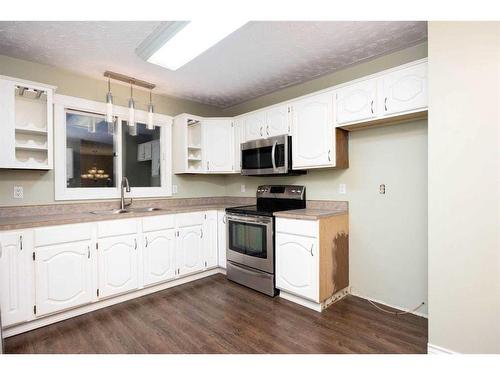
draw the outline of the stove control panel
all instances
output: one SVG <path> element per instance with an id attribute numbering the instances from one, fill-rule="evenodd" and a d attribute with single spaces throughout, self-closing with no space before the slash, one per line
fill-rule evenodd
<path id="1" fill-rule="evenodd" d="M 305 186 L 297 185 L 262 185 L 258 187 L 256 196 L 259 198 L 269 198 L 288 199 L 305 200 Z"/>

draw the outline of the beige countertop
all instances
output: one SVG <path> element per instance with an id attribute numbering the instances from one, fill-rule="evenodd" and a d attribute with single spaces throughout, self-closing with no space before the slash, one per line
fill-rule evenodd
<path id="1" fill-rule="evenodd" d="M 197 205 L 178 207 L 172 207 L 150 212 L 129 212 L 121 214 L 95 214 L 91 212 L 63 213 L 42 215 L 22 216 L 0 217 L 0 230 L 12 230 L 39 227 L 47 226 L 101 221 L 108 220 L 114 220 L 171 214 L 180 213 L 202 211 L 224 209 L 227 207 L 234 206 L 234 204 L 209 204 L 207 205 Z"/>
<path id="2" fill-rule="evenodd" d="M 328 217 L 340 215 L 348 213 L 347 209 L 322 209 L 307 208 L 303 209 L 274 212 L 275 217 L 292 219 L 303 220 L 317 220 Z"/>

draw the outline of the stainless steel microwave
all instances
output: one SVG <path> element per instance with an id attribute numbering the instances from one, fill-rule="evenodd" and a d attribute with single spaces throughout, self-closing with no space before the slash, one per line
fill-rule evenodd
<path id="1" fill-rule="evenodd" d="M 281 135 L 279 136 L 271 137 L 264 139 L 260 139 L 246 142 L 241 144 L 241 174 L 249 176 L 266 175 L 283 175 L 298 174 L 292 170 L 292 155 L 291 148 L 292 146 L 291 137 L 287 135 Z"/>

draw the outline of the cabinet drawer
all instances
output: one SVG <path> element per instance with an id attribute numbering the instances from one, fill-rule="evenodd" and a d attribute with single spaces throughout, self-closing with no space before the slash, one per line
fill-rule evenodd
<path id="1" fill-rule="evenodd" d="M 312 220 L 300 220 L 281 218 L 277 217 L 276 220 L 276 231 L 278 232 L 304 236 L 313 237 L 317 238 L 319 235 L 319 222 Z"/>
<path id="2" fill-rule="evenodd" d="M 143 229 L 144 232 L 156 231 L 157 230 L 171 229 L 175 227 L 175 215 L 164 215 L 160 216 L 147 217 L 142 219 Z"/>
<path id="3" fill-rule="evenodd" d="M 128 219 L 126 220 L 113 220 L 100 222 L 96 225 L 98 225 L 98 237 L 100 238 L 120 235 L 135 234 L 137 233 L 138 225 L 138 219 Z"/>
<path id="4" fill-rule="evenodd" d="M 34 247 L 56 244 L 60 243 L 82 241 L 91 239 L 92 235 L 92 224 L 73 224 L 71 225 L 62 225 L 50 227 L 40 228 L 34 230 Z"/>
<path id="5" fill-rule="evenodd" d="M 176 222 L 178 227 L 183 227 L 190 226 L 199 225 L 203 224 L 205 215 L 206 212 L 202 211 L 198 212 L 188 213 L 177 214 L 176 217 Z"/>

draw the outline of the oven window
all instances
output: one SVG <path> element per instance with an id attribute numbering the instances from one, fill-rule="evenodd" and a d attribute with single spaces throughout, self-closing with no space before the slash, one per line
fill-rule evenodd
<path id="1" fill-rule="evenodd" d="M 272 161 L 272 146 L 266 146 L 258 148 L 243 150 L 242 153 L 242 169 L 269 169 L 273 168 Z M 285 144 L 278 144 L 275 149 L 275 159 L 276 167 L 283 167 L 285 163 Z"/>
<path id="2" fill-rule="evenodd" d="M 267 245 L 266 226 L 257 224 L 239 222 L 229 220 L 229 249 L 246 255 L 262 258 L 267 258 Z"/>

